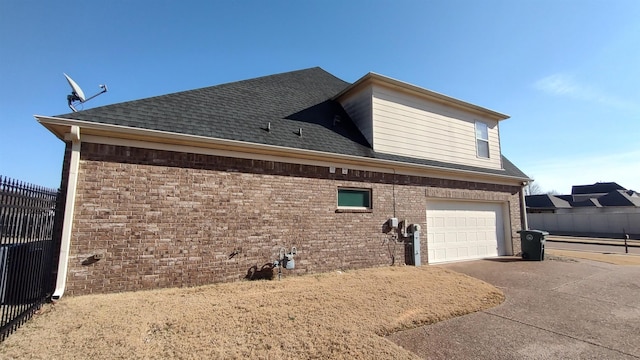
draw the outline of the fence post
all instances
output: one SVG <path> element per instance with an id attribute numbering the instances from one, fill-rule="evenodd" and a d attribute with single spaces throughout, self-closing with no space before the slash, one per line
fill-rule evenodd
<path id="1" fill-rule="evenodd" d="M 628 253 L 628 241 L 630 237 L 629 234 L 626 233 L 626 229 L 623 228 L 624 239 L 625 249 L 625 253 L 629 254 Z"/>

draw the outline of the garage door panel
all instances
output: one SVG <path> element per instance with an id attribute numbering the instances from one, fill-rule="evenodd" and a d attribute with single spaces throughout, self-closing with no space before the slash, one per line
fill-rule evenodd
<path id="1" fill-rule="evenodd" d="M 434 259 L 438 259 L 441 261 L 445 261 L 446 257 L 446 250 L 444 249 L 437 249 L 435 250 L 434 251 Z"/>
<path id="2" fill-rule="evenodd" d="M 452 243 L 457 241 L 457 234 L 452 232 L 448 232 L 450 233 L 445 233 L 445 242 L 448 243 Z"/>
<path id="3" fill-rule="evenodd" d="M 427 236 L 429 263 L 464 260 L 501 255 L 500 247 L 503 247 L 504 235 L 502 205 L 497 203 L 462 202 L 458 201 L 437 201 L 427 203 Z"/>
<path id="4" fill-rule="evenodd" d="M 468 251 L 468 255 L 470 258 L 474 258 L 478 256 L 479 256 L 479 252 L 477 247 L 473 246 L 475 247 L 471 247 L 469 253 Z"/>
<path id="5" fill-rule="evenodd" d="M 465 247 L 462 247 L 458 249 L 457 256 L 460 257 L 468 257 L 469 255 L 469 249 Z"/>
<path id="6" fill-rule="evenodd" d="M 442 228 L 445 224 L 445 220 L 444 217 L 435 217 L 428 219 L 427 225 L 430 227 Z"/>

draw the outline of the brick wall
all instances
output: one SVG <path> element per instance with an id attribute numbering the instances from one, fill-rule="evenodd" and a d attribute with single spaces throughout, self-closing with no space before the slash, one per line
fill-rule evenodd
<path id="1" fill-rule="evenodd" d="M 282 270 L 285 275 L 400 264 L 408 262 L 410 254 L 404 244 L 392 242 L 383 224 L 393 216 L 423 225 L 424 240 L 427 198 L 469 198 L 509 202 L 513 237 L 520 226 L 518 187 L 350 170 L 346 176 L 339 170 L 332 174 L 324 167 L 153 150 L 129 147 L 83 143 L 82 147 L 67 286 L 67 293 L 72 295 L 206 284 L 239 280 L 273 262 L 281 248 L 297 247 L 296 270 Z M 372 189 L 372 210 L 367 212 L 336 212 L 337 190 L 340 186 Z M 426 241 L 422 241 L 422 260 L 426 262 Z M 91 259 L 97 254 L 100 260 Z"/>

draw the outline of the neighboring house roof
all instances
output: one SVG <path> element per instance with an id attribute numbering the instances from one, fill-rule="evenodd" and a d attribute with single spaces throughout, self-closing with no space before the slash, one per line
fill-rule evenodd
<path id="1" fill-rule="evenodd" d="M 532 195 L 526 196 L 526 204 L 528 208 L 549 209 L 579 207 L 610 207 L 614 206 L 631 207 L 640 207 L 640 197 L 638 197 L 636 192 L 627 190 L 615 190 L 603 195 L 594 194 L 594 196 L 589 198 L 584 198 L 584 200 L 574 201 L 574 195 L 550 195 L 546 194 L 540 195 Z M 615 183 L 606 183 L 611 184 L 619 185 Z"/>
<path id="2" fill-rule="evenodd" d="M 595 198 L 590 198 L 585 200 L 581 201 L 572 202 L 571 205 L 573 207 L 601 207 L 604 205 L 600 204 L 599 199 Z"/>
<path id="3" fill-rule="evenodd" d="M 525 179 L 529 177 L 503 156 L 503 169 L 490 169 L 380 153 L 374 151 L 339 103 L 335 99 L 336 95 L 348 89 L 351 85 L 318 67 L 268 76 L 105 106 L 57 116 L 59 118 L 198 136 L 330 153 L 436 167 L 446 169 L 467 171 Z M 479 107 L 449 98 L 459 106 Z M 504 116 L 496 112 L 494 116 Z M 302 128 L 302 137 L 298 134 Z"/>
<path id="4" fill-rule="evenodd" d="M 598 200 L 598 202 L 604 206 L 633 206 L 640 207 L 640 198 L 629 195 L 626 190 L 616 190 L 618 191 L 613 191 L 596 199 Z"/>
<path id="5" fill-rule="evenodd" d="M 570 203 L 573 201 L 573 196 L 571 195 L 553 195 L 558 198 L 566 201 Z"/>
<path id="6" fill-rule="evenodd" d="M 547 194 L 542 194 L 540 195 L 528 195 L 525 200 L 527 207 L 532 208 L 548 209 L 563 208 L 570 208 L 571 206 L 569 202 L 558 197 L 553 195 Z"/>
<path id="7" fill-rule="evenodd" d="M 571 194 L 574 195 L 600 194 L 605 194 L 613 191 L 620 190 L 626 190 L 625 188 L 614 182 L 598 182 L 591 185 L 576 185 L 572 186 Z"/>

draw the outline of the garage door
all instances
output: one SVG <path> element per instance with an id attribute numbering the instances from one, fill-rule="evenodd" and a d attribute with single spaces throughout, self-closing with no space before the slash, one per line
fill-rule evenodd
<path id="1" fill-rule="evenodd" d="M 427 228 L 428 262 L 433 263 L 476 259 L 495 256 L 504 255 L 504 225 L 502 205 L 498 203 L 489 203 L 442 201 L 432 201 L 427 203 Z"/>

